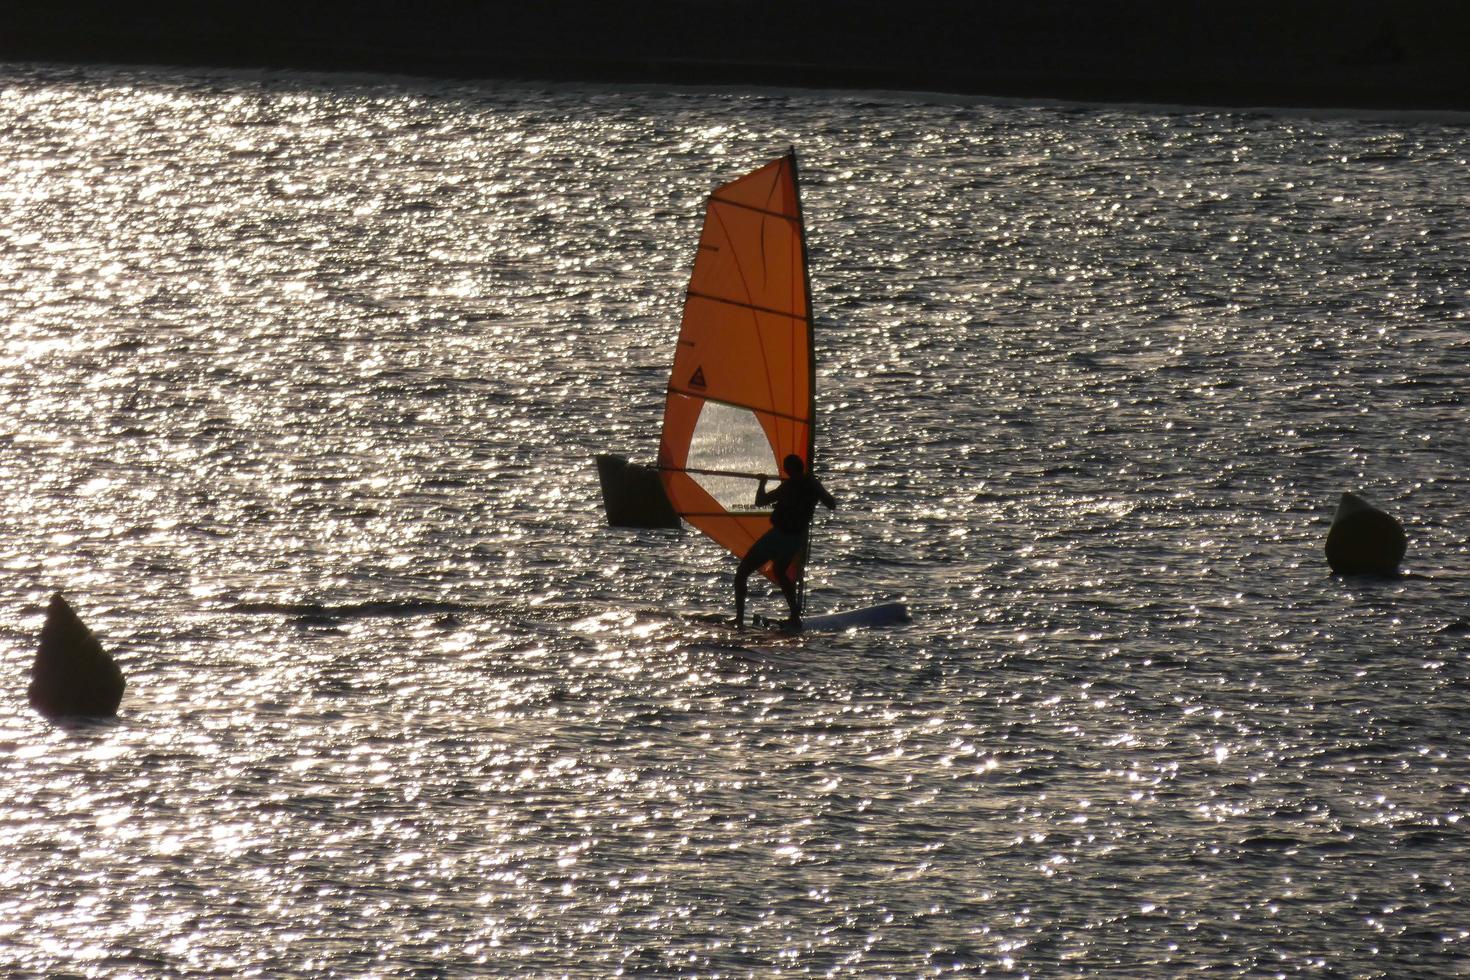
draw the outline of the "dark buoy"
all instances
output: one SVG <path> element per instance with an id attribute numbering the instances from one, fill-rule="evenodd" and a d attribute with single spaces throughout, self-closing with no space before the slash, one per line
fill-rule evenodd
<path id="1" fill-rule="evenodd" d="M 39 651 L 31 669 L 31 681 L 28 691 L 29 703 L 35 710 L 48 717 L 87 716 L 105 717 L 115 715 L 125 688 L 125 681 L 120 669 L 62 596 L 58 593 L 51 600 L 41 634 Z"/>
<path id="2" fill-rule="evenodd" d="M 596 461 L 604 506 L 609 524 L 613 526 L 641 528 L 680 528 L 680 520 L 670 504 L 656 469 L 631 463 L 623 456 L 612 454 L 596 456 Z"/>
<path id="3" fill-rule="evenodd" d="M 1407 542 L 1405 532 L 1397 520 L 1353 493 L 1343 493 L 1326 540 L 1326 554 L 1329 565 L 1335 573 L 1346 575 L 1394 575 L 1405 555 Z"/>

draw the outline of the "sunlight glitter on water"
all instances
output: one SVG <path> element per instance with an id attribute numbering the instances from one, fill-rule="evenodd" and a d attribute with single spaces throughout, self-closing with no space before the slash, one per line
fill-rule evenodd
<path id="1" fill-rule="evenodd" d="M 6 801 L 0 819 L 0 962 L 23 973 L 324 975 L 504 972 L 531 961 L 547 974 L 998 973 L 1445 973 L 1464 950 L 1458 845 L 1467 784 L 1463 569 L 1465 236 L 1458 211 L 1470 147 L 1459 127 L 1195 112 L 986 105 L 859 95 L 652 91 L 10 68 L 2 88 L 0 471 L 7 491 L 0 618 L 11 696 L 0 704 Z M 731 564 L 694 534 L 604 528 L 589 457 L 603 450 L 652 457 L 674 326 L 706 192 L 795 142 L 802 151 L 818 310 L 823 474 L 843 505 L 821 528 L 813 598 L 833 608 L 904 594 L 919 618 L 905 630 L 767 641 L 679 615 L 726 605 Z M 128 673 L 129 693 L 115 724 L 52 727 L 30 713 L 20 692 L 47 595 L 64 588 Z M 1350 584 L 1325 576 L 1320 541 L 1337 492 L 1363 488 L 1410 519 L 1417 579 Z"/>

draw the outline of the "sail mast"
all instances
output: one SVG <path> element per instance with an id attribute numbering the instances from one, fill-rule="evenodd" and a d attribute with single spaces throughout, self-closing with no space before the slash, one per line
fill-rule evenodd
<path id="1" fill-rule="evenodd" d="M 796 219 L 800 237 L 803 284 L 808 328 L 806 332 L 808 349 L 807 354 L 809 403 L 806 452 L 808 473 L 815 476 L 815 459 L 814 455 L 816 424 L 815 394 L 816 386 L 815 332 L 816 322 L 811 297 L 810 265 L 796 151 L 793 144 L 788 150 L 795 201 Z M 798 612 L 804 612 L 806 604 L 806 569 L 811 559 L 811 528 L 809 523 L 806 529 L 805 555 L 798 569 Z"/>

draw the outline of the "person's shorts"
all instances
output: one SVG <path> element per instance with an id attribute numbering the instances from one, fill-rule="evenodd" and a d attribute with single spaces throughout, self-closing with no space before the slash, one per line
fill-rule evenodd
<path id="1" fill-rule="evenodd" d="M 780 565 L 789 564 L 802 549 L 803 541 L 801 535 L 772 528 L 754 543 L 747 555 L 747 560 L 759 560 L 760 564 L 770 561 Z"/>

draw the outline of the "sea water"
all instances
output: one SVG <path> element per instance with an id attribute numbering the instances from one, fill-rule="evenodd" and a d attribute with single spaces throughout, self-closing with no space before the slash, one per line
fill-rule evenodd
<path id="1" fill-rule="evenodd" d="M 0 514 L 0 974 L 41 976 L 879 975 L 1442 976 L 1470 971 L 1470 573 L 1470 426 L 1466 422 L 1470 132 L 1461 122 L 1212 110 L 1011 104 L 894 94 L 648 89 L 17 66 L 0 70 Z M 909 627 L 793 637 L 732 633 L 699 617 L 730 610 L 733 562 L 696 534 L 605 527 L 592 456 L 609 450 L 652 462 L 666 376 L 706 193 L 794 145 L 801 155 L 819 333 L 817 468 L 841 506 L 817 522 L 810 604 L 827 611 L 901 597 L 915 613 Z M 46 601 L 63 591 L 127 673 L 129 690 L 115 722 L 52 724 L 30 711 L 24 689 Z M 1338 495 L 1359 491 L 1406 524 L 1409 575 L 1384 581 L 1333 578 L 1322 547 Z"/>

